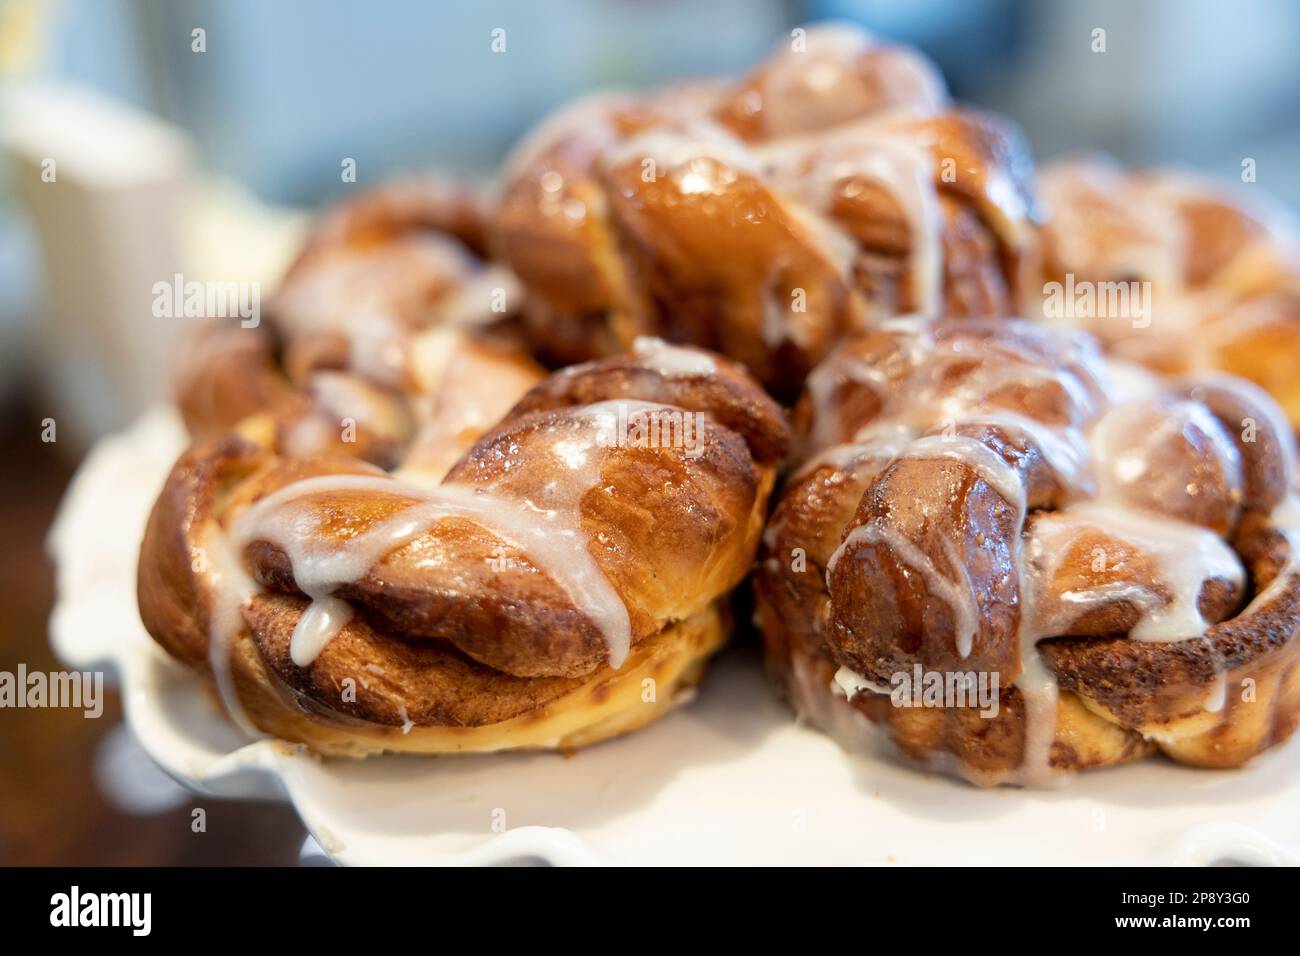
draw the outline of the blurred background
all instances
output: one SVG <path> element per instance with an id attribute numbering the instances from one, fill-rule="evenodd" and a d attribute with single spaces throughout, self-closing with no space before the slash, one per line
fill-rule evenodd
<path id="1" fill-rule="evenodd" d="M 549 110 L 578 93 L 601 87 L 636 88 L 670 77 L 740 72 L 801 23 L 828 18 L 857 21 L 887 38 L 920 46 L 941 65 L 956 96 L 1019 120 L 1041 160 L 1080 150 L 1102 150 L 1130 163 L 1177 163 L 1236 180 L 1246 159 L 1253 159 L 1259 186 L 1300 205 L 1300 7 L 1292 0 L 1060 0 L 713 0 L 353 0 L 0 0 L 0 518 L 5 605 L 0 615 L 0 670 L 57 668 L 45 642 L 53 585 L 42 542 L 66 482 L 89 444 L 167 396 L 169 352 L 183 321 L 151 315 L 152 283 L 180 272 L 188 279 L 274 282 L 314 209 L 346 189 L 340 167 L 351 159 L 361 186 L 403 169 L 434 166 L 488 179 L 511 142 Z M 188 797 L 156 771 L 120 727 L 120 708 L 112 701 L 103 719 L 83 720 L 79 712 L 0 710 L 0 863 L 295 863 L 305 835 L 285 808 L 208 805 L 210 840 L 191 839 Z M 56 420 L 58 441 L 42 441 L 43 421 Z"/>

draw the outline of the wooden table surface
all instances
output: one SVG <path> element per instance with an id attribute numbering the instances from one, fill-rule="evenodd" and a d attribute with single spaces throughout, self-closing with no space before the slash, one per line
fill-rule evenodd
<path id="1" fill-rule="evenodd" d="M 81 711 L 62 709 L 0 709 L 0 865 L 178 865 L 295 864 L 306 833 L 293 812 L 284 806 L 202 800 L 207 820 L 204 834 L 191 831 L 193 800 L 159 815 L 131 815 L 117 810 L 100 791 L 91 767 L 102 740 L 122 722 L 118 695 L 106 688 L 104 712 L 98 719 L 86 719 Z M 15 672 L 20 661 L 30 672 L 60 669 L 48 645 L 47 624 L 53 598 L 53 571 L 44 553 L 44 538 L 73 467 L 56 445 L 41 442 L 41 418 L 29 399 L 6 404 L 0 420 L 0 578 L 0 671 Z"/>

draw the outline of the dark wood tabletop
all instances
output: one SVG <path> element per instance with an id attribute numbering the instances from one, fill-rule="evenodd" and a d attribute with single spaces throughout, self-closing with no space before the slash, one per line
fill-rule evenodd
<path id="1" fill-rule="evenodd" d="M 106 774 L 132 772 L 132 761 L 101 761 L 99 775 L 93 769 L 104 741 L 122 723 L 118 695 L 106 687 L 103 715 L 89 720 L 78 709 L 0 709 L 0 865 L 293 865 L 306 834 L 292 810 L 284 806 L 203 800 L 207 832 L 195 833 L 191 826 L 194 798 L 160 813 L 126 812 L 106 795 L 99 781 Z M 60 445 L 41 442 L 41 418 L 30 398 L 10 399 L 0 413 L 0 577 L 0 671 L 15 673 L 20 662 L 31 672 L 61 669 L 48 644 L 47 623 L 53 600 L 53 570 L 44 552 L 44 538 L 75 464 Z"/>

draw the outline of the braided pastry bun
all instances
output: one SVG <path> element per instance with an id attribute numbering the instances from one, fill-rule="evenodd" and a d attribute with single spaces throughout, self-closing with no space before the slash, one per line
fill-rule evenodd
<path id="1" fill-rule="evenodd" d="M 1252 380 L 1270 392 L 1282 406 L 1293 426 L 1300 427 L 1300 231 L 1280 204 L 1185 173 L 1163 170 L 1128 172 L 1106 160 L 1093 158 L 1057 163 L 1044 171 L 1039 186 L 1051 217 L 1043 233 L 1045 280 L 1066 293 L 1063 309 L 1044 306 L 1049 318 L 1071 322 L 1098 336 L 1109 352 L 1169 374 L 1221 370 Z M 1137 308 L 1110 301 L 1100 283 L 1149 282 L 1149 300 Z M 1081 288 L 1090 283 L 1098 301 L 1083 309 L 1068 291 Z"/>
<path id="2" fill-rule="evenodd" d="M 508 164 L 494 231 L 498 250 L 528 291 L 523 320 L 537 351 L 561 364 L 624 349 L 639 334 L 710 347 L 741 361 L 777 396 L 792 398 L 808 371 L 840 338 L 902 311 L 963 317 L 1018 313 L 1022 266 L 1034 246 L 1030 159 L 1017 131 L 1001 119 L 951 107 L 936 68 L 914 51 L 883 45 L 855 28 L 825 26 L 797 32 L 794 41 L 737 83 L 676 88 L 639 97 L 599 96 L 581 102 L 548 121 L 522 143 Z"/>
<path id="3" fill-rule="evenodd" d="M 804 437 L 803 463 L 788 480 L 769 526 L 756 580 L 757 613 L 771 666 L 798 710 L 856 750 L 883 743 L 921 766 L 946 769 L 978 784 L 1040 784 L 1070 771 L 1132 761 L 1159 749 L 1179 762 L 1206 767 L 1235 767 L 1290 736 L 1300 714 L 1300 508 L 1293 493 L 1294 437 L 1273 402 L 1255 386 L 1226 376 L 1194 383 L 1110 367 L 1083 335 L 1017 321 L 924 323 L 903 318 L 843 344 L 814 371 L 796 409 L 796 426 Z"/>
<path id="4" fill-rule="evenodd" d="M 518 339 L 511 332 L 512 310 L 519 297 L 516 280 L 504 267 L 483 261 L 488 207 L 465 186 L 428 177 L 399 180 L 369 190 L 329 211 L 316 226 L 267 306 L 267 323 L 248 328 L 213 322 L 187 344 L 176 377 L 177 403 L 193 436 L 226 434 L 247 416 L 279 405 L 300 392 L 316 394 L 319 405 L 335 404 L 357 388 L 400 396 L 418 394 L 429 383 L 420 380 L 418 366 L 430 364 L 420 351 L 443 351 L 444 337 L 416 341 L 429 330 L 456 329 L 462 337 L 496 342 L 503 350 Z M 527 354 L 515 343 L 520 359 Z"/>
<path id="5" fill-rule="evenodd" d="M 251 417 L 232 432 L 198 442 L 177 461 L 150 518 L 139 560 L 139 603 L 144 625 L 166 651 L 210 679 L 229 715 L 267 733 L 331 754 L 358 755 L 381 751 L 440 752 L 579 747 L 640 726 L 661 714 L 701 677 L 704 663 L 728 634 L 728 594 L 750 569 L 788 435 L 782 411 L 737 365 L 702 351 L 642 339 L 634 352 L 556 373 L 533 386 L 498 422 L 482 423 L 480 407 L 500 401 L 501 385 L 483 362 L 443 392 L 442 417 L 435 415 L 390 472 L 340 448 L 299 456 L 270 411 Z M 466 420 L 481 426 L 477 440 L 446 469 L 446 447 L 463 439 Z"/>

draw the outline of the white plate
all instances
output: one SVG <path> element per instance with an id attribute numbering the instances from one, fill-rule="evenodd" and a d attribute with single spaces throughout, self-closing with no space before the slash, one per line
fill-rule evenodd
<path id="1" fill-rule="evenodd" d="M 185 438 L 172 412 L 159 410 L 93 449 L 68 493 L 49 543 L 58 566 L 58 601 L 50 626 L 55 650 L 74 668 L 110 667 L 121 680 L 127 721 L 148 753 L 171 775 L 201 795 L 288 799 L 331 858 L 347 864 L 497 863 L 532 859 L 554 863 L 721 864 L 1037 864 L 1300 863 L 1300 738 L 1238 772 L 1197 771 L 1157 760 L 1083 775 L 1059 791 L 977 790 L 956 781 L 869 758 L 848 757 L 823 735 L 795 724 L 766 687 L 753 646 L 732 649 L 713 668 L 695 701 L 645 730 L 566 758 L 555 754 L 321 760 L 281 741 L 248 742 L 210 708 L 193 675 L 169 660 L 144 633 L 135 605 L 135 556 L 149 507 Z"/>

